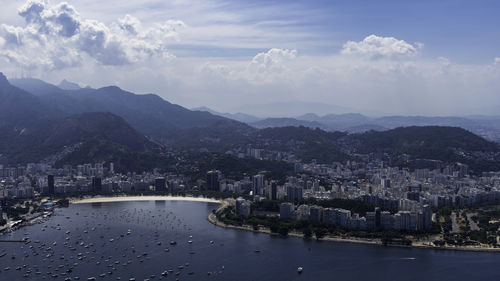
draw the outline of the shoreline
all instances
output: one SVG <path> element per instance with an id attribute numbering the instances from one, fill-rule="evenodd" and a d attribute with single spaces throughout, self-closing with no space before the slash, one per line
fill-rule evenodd
<path id="1" fill-rule="evenodd" d="M 100 203 L 122 202 L 133 201 L 190 201 L 195 202 L 216 203 L 220 203 L 223 201 L 216 199 L 212 198 L 198 197 L 178 196 L 162 195 L 153 195 L 139 196 L 135 195 L 133 196 L 118 196 L 108 197 L 104 196 L 100 197 L 90 197 L 81 199 L 73 198 L 69 200 L 70 204 Z"/>
<path id="2" fill-rule="evenodd" d="M 272 233 L 268 228 L 260 228 L 256 230 L 246 224 L 241 226 L 225 224 L 217 219 L 215 214 L 226 207 L 230 204 L 227 200 L 201 197 L 160 195 L 132 196 L 124 195 L 122 196 L 101 196 L 81 198 L 70 198 L 68 203 L 73 204 L 105 203 L 135 201 L 183 201 L 213 203 L 218 203 L 219 205 L 215 211 L 208 214 L 206 218 L 209 222 L 216 226 L 228 229 L 234 229 L 277 236 L 280 234 Z M 475 252 L 500 252 L 500 248 L 482 247 L 458 247 L 444 246 L 438 247 L 426 244 L 422 241 L 416 240 L 409 246 L 394 244 L 384 245 L 390 247 L 414 248 L 440 250 L 449 250 Z M 353 237 L 326 236 L 318 239 L 313 235 L 309 240 L 349 243 L 384 246 L 380 239 L 369 239 Z M 40 217 L 36 217 L 22 223 L 14 228 L 8 228 L 2 229 L 1 234 L 11 230 L 15 230 L 34 223 Z M 302 233 L 294 232 L 290 232 L 287 236 L 297 238 L 306 239 Z"/>
<path id="3" fill-rule="evenodd" d="M 368 239 L 352 237 L 344 237 L 328 236 L 318 239 L 313 235 L 309 240 L 325 241 L 332 242 L 350 243 L 370 245 L 391 247 L 424 249 L 433 250 L 448 250 L 474 252 L 479 252 L 500 253 L 500 248 L 482 247 L 483 248 L 471 247 L 456 247 L 444 246 L 438 247 L 424 244 L 420 241 L 412 241 L 412 245 L 409 246 L 393 244 L 383 245 L 380 239 Z M 270 235 L 279 236 L 277 233 L 272 233 L 268 228 L 259 228 L 257 231 L 250 226 L 243 225 L 241 226 L 225 224 L 218 220 L 215 214 L 216 213 L 229 205 L 228 201 L 222 201 L 221 205 L 217 208 L 215 212 L 210 213 L 207 217 L 207 220 L 214 225 L 228 229 L 235 229 L 257 233 L 261 233 Z M 287 236 L 297 238 L 306 239 L 302 233 L 290 232 Z"/>

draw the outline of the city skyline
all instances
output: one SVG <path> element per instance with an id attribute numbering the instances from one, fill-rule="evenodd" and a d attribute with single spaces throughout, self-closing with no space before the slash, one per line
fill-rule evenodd
<path id="1" fill-rule="evenodd" d="M 311 113 L 315 111 L 314 103 L 332 104 L 362 113 L 377 111 L 384 114 L 421 115 L 445 115 L 496 114 L 500 105 L 498 95 L 500 71 L 500 54 L 497 50 L 499 40 L 493 2 L 470 3 L 463 1 L 405 3 L 386 1 L 380 3 L 356 2 L 347 4 L 318 1 L 270 2 L 176 1 L 168 3 L 157 1 L 118 3 L 114 1 L 38 1 L 10 1 L 2 3 L 0 35 L 0 68 L 10 77 L 31 76 L 57 84 L 63 79 L 94 87 L 116 85 L 128 90 L 144 93 L 152 92 L 169 101 L 188 107 L 207 106 L 221 112 L 244 111 L 244 105 L 273 103 L 281 101 L 311 102 Z"/>

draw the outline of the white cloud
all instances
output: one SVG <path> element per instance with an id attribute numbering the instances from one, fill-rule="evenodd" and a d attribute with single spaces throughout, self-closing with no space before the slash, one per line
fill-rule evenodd
<path id="1" fill-rule="evenodd" d="M 177 31 L 184 26 L 183 22 L 171 20 L 159 23 L 155 23 L 150 27 L 144 28 L 138 19 L 129 15 L 108 25 L 96 20 L 82 18 L 74 7 L 65 2 L 50 5 L 48 1 L 36 0 L 28 0 L 19 10 L 19 15 L 25 19 L 26 26 L 0 25 L 0 41 L 3 45 L 0 51 L 0 56 L 10 62 L 28 69 L 58 69 L 80 65 L 89 58 L 102 65 L 122 65 L 146 61 L 150 59 L 166 61 L 174 57 L 165 47 L 168 42 L 178 40 Z"/>
<path id="2" fill-rule="evenodd" d="M 300 6 L 285 9 L 276 5 L 259 5 L 213 0 L 166 1 L 158 0 L 129 1 L 113 0 L 84 0 L 85 5 L 78 6 L 38 0 L 27 2 L 20 10 L 19 19 L 13 21 L 3 9 L 0 14 L 4 24 L 0 24 L 0 69 L 10 77 L 19 76 L 19 69 L 34 69 L 31 75 L 58 84 L 63 78 L 96 87 L 114 84 L 137 93 L 154 92 L 172 102 L 191 107 L 203 105 L 226 111 L 245 105 L 291 100 L 318 102 L 358 109 L 369 108 L 392 114 L 461 114 L 483 112 L 474 110 L 490 104 L 500 104 L 498 93 L 500 86 L 500 58 L 494 58 L 495 64 L 475 65 L 458 64 L 443 57 L 431 59 L 419 55 L 423 45 L 419 43 L 410 43 L 391 37 L 369 36 L 359 42 L 355 42 L 326 36 L 304 24 L 316 11 L 304 13 Z M 343 45 L 342 52 L 333 54 L 331 46 Z M 276 11 L 286 11 L 287 17 L 276 19 Z M 315 50 L 329 50 L 330 54 L 316 51 L 314 56 L 307 55 Z M 170 18 L 183 20 L 165 20 L 166 12 Z M 179 57 L 173 59 L 172 49 Z M 67 0 L 76 5 L 77 0 Z"/>
<path id="3" fill-rule="evenodd" d="M 218 64 L 207 62 L 200 69 L 200 73 L 207 76 L 209 78 L 219 78 L 226 79 L 230 78 L 233 73 L 233 71 L 228 65 Z"/>
<path id="4" fill-rule="evenodd" d="M 374 35 L 370 35 L 360 42 L 349 41 L 344 44 L 341 53 L 347 55 L 353 55 L 372 59 L 385 58 L 408 58 L 415 57 L 423 46 L 421 43 L 416 43 L 415 46 L 408 43 L 403 40 L 399 40 L 393 37 L 382 37 Z"/>
<path id="5" fill-rule="evenodd" d="M 286 62 L 293 60 L 297 57 L 297 50 L 281 49 L 277 48 L 273 48 L 265 52 L 260 53 L 254 56 L 248 67 L 249 72 L 255 75 L 265 75 L 274 74 L 282 72 L 286 69 Z"/>

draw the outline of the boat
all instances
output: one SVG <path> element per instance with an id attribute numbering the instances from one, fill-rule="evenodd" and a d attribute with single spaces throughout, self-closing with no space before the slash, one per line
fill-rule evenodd
<path id="1" fill-rule="evenodd" d="M 297 270 L 298 273 L 301 274 L 303 270 L 303 268 L 302 267 L 298 267 Z"/>

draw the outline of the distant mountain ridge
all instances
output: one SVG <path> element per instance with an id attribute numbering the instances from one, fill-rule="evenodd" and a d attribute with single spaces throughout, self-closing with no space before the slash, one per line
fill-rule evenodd
<path id="1" fill-rule="evenodd" d="M 329 129 L 325 125 L 315 121 L 311 121 L 301 120 L 293 118 L 267 118 L 265 119 L 249 123 L 251 126 L 259 129 L 277 127 L 281 127 L 296 126 L 294 127 L 302 126 L 312 128 Z"/>
<path id="2" fill-rule="evenodd" d="M 91 141 L 104 141 L 116 144 L 131 152 L 148 152 L 159 151 L 160 147 L 133 128 L 122 118 L 109 112 L 88 112 L 75 115 L 68 115 L 61 111 L 53 108 L 43 102 L 42 97 L 51 94 L 45 93 L 41 96 L 36 96 L 24 90 L 18 88 L 10 84 L 4 75 L 0 73 L 0 153 L 7 157 L 10 163 L 22 163 L 38 161 L 52 154 L 58 153 L 66 147 L 81 143 L 87 143 Z"/>
<path id="3" fill-rule="evenodd" d="M 251 115 L 239 113 L 238 114 L 220 113 L 205 107 L 201 107 L 194 110 L 208 111 L 213 114 L 244 122 L 251 126 L 259 129 L 273 127 L 302 126 L 313 128 L 319 128 L 329 131 L 344 131 L 350 133 L 360 133 L 370 131 L 383 131 L 399 127 L 418 126 L 445 126 L 460 127 L 493 141 L 500 142 L 500 116 L 468 116 L 464 117 L 448 116 L 439 117 L 417 116 L 395 116 L 371 117 L 356 113 L 328 114 L 320 116 L 315 113 L 310 113 L 294 117 L 274 117 L 260 118 Z M 238 117 L 242 115 L 245 117 Z"/>
<path id="4" fill-rule="evenodd" d="M 219 126 L 219 123 L 223 123 L 235 130 L 247 130 L 252 129 L 245 124 L 206 112 L 189 110 L 183 107 L 169 102 L 153 94 L 138 95 L 121 89 L 115 86 L 110 86 L 97 89 L 88 88 L 73 90 L 64 90 L 43 81 L 35 79 L 13 79 L 12 83 L 16 86 L 39 97 L 41 103 L 50 108 L 68 115 L 99 111 L 112 113 L 121 117 L 142 133 L 158 138 L 166 138 L 180 130 L 199 127 Z"/>
<path id="5" fill-rule="evenodd" d="M 272 117 L 246 123 L 257 128 L 299 126 L 315 128 L 320 128 L 329 131 L 343 131 L 351 133 L 357 133 L 371 131 L 383 131 L 400 127 L 417 126 L 443 126 L 460 127 L 493 141 L 500 142 L 500 116 L 473 116 L 461 117 L 451 116 L 439 117 L 417 116 L 397 116 L 369 117 L 358 113 L 330 114 L 320 116 L 314 113 L 309 113 L 297 117 L 277 118 Z"/>
<path id="6" fill-rule="evenodd" d="M 213 110 L 207 107 L 201 106 L 203 107 L 199 107 L 193 108 L 190 110 L 197 111 L 205 111 L 211 113 L 211 114 L 220 116 L 235 120 L 241 122 L 247 123 L 254 122 L 261 120 L 262 119 L 252 115 L 241 113 L 221 113 Z"/>
<path id="7" fill-rule="evenodd" d="M 65 79 L 64 79 L 56 86 L 59 88 L 65 90 L 78 90 L 82 88 L 78 84 L 68 81 Z"/>
<path id="8" fill-rule="evenodd" d="M 138 132 L 127 123 L 120 117 L 111 113 L 105 112 L 89 112 L 70 116 L 65 118 L 53 126 L 53 130 L 49 135 L 42 143 L 44 146 L 63 146 L 95 139 L 107 140 L 130 148 L 135 151 L 145 152 L 153 150 L 157 148 L 155 144 L 151 143 L 146 137 Z"/>
<path id="9" fill-rule="evenodd" d="M 253 126 L 264 129 L 257 129 L 241 122 L 212 114 L 206 110 L 194 111 L 172 104 L 153 94 L 137 95 L 114 86 L 95 89 L 90 88 L 65 90 L 37 79 L 12 80 L 15 85 L 11 85 L 4 75 L 0 74 L 0 154 L 6 155 L 12 163 L 23 163 L 40 160 L 75 144 L 81 144 L 76 150 L 57 161 L 58 165 L 96 160 L 118 162 L 123 170 L 155 167 L 155 163 L 165 163 L 166 159 L 157 154 L 166 147 L 179 151 L 209 151 L 225 153 L 231 150 L 251 147 L 290 152 L 303 161 L 315 160 L 320 164 L 357 158 L 356 153 L 367 154 L 382 154 L 399 161 L 401 154 L 409 154 L 412 159 L 425 158 L 439 160 L 448 163 L 464 162 L 477 171 L 500 168 L 498 164 L 499 149 L 497 144 L 488 141 L 462 128 L 435 126 L 420 126 L 389 128 L 406 123 L 450 123 L 460 122 L 464 126 L 474 126 L 475 130 L 485 128 L 472 119 L 449 117 L 405 117 L 397 116 L 372 118 L 357 114 L 330 114 L 323 116 L 309 114 L 294 118 L 270 118 L 253 122 Z M 495 125 L 495 118 L 481 118 L 481 124 Z"/>

